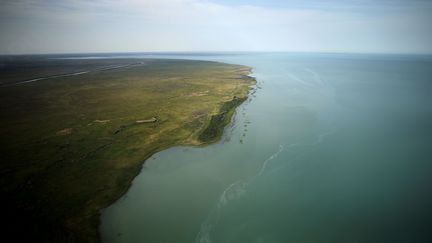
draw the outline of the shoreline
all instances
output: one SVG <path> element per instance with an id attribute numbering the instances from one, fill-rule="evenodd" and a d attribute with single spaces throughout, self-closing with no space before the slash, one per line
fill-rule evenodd
<path id="1" fill-rule="evenodd" d="M 113 204 L 128 191 L 134 179 L 141 171 L 147 159 L 157 152 L 176 146 L 190 146 L 203 147 L 220 140 L 226 125 L 230 123 L 237 107 L 252 93 L 251 88 L 256 82 L 255 78 L 246 75 L 251 73 L 251 67 L 220 62 L 175 59 L 141 59 L 146 65 L 88 74 L 47 79 L 27 85 L 1 86 L 0 107 L 4 111 L 0 151 L 4 159 L 1 169 L 4 173 L 0 181 L 0 187 L 5 198 L 1 203 L 7 211 L 4 219 L 8 222 L 6 233 L 20 241 L 65 242 L 101 242 L 100 227 L 102 210 Z M 10 81 L 29 80 L 64 73 L 74 73 L 84 68 L 92 70 L 102 66 L 116 66 L 132 63 L 130 59 L 73 61 L 37 59 L 9 60 L 2 75 Z M 199 139 L 200 135 L 207 130 L 205 139 Z M 245 97 L 241 101 L 233 97 Z"/>
<path id="2" fill-rule="evenodd" d="M 215 136 L 208 140 L 204 141 L 199 139 L 200 135 L 210 127 L 211 123 L 210 121 L 205 127 L 201 128 L 198 132 L 198 136 L 192 140 L 188 142 L 184 143 L 179 143 L 173 144 L 158 148 L 146 155 L 144 160 L 142 162 L 140 168 L 136 172 L 134 176 L 128 181 L 128 187 L 120 193 L 119 192 L 119 196 L 109 202 L 106 206 L 102 207 L 98 210 L 96 219 L 97 223 L 98 238 L 96 242 L 103 243 L 100 229 L 101 223 L 101 217 L 104 210 L 114 204 L 124 196 L 129 190 L 132 185 L 133 180 L 141 173 L 142 169 L 145 164 L 147 160 L 157 153 L 177 146 L 196 147 L 196 148 L 205 147 L 216 143 L 220 141 L 224 133 L 225 128 L 232 122 L 232 119 L 238 107 L 250 98 L 249 91 L 253 90 L 253 86 L 257 84 L 256 78 L 250 75 L 252 72 L 252 68 L 248 66 L 248 74 L 241 79 L 249 80 L 253 80 L 251 84 L 248 87 L 247 93 L 245 96 L 237 98 L 240 102 L 235 102 L 235 104 L 227 110 L 223 110 L 223 106 L 228 102 L 224 102 L 219 109 L 219 113 L 211 115 L 212 117 L 216 116 L 222 112 L 226 112 L 226 116 L 220 121 L 221 126 L 217 126 L 217 132 Z M 192 134 L 191 136 L 196 136 L 196 134 Z"/>

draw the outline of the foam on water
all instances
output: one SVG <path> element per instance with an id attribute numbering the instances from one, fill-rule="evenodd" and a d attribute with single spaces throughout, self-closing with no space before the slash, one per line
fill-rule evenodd
<path id="1" fill-rule="evenodd" d="M 313 84 L 302 79 L 291 73 L 288 74 L 288 75 L 291 79 L 296 81 L 304 86 L 310 87 L 314 87 L 314 85 Z"/>
<path id="2" fill-rule="evenodd" d="M 211 233 L 217 224 L 220 218 L 221 213 L 224 207 L 231 201 L 240 199 L 246 192 L 247 183 L 241 180 L 240 180 L 231 184 L 223 191 L 216 204 L 216 206 L 209 214 L 206 219 L 201 225 L 200 230 L 196 238 L 196 243 L 212 243 L 211 237 Z"/>
<path id="3" fill-rule="evenodd" d="M 315 82 L 324 87 L 326 87 L 327 86 L 326 81 L 325 83 L 323 79 L 321 79 L 320 75 L 316 72 L 308 68 L 305 68 L 304 70 L 309 73 L 313 75 L 313 78 Z"/>
<path id="4" fill-rule="evenodd" d="M 239 199 L 247 193 L 247 186 L 254 180 L 258 177 L 264 174 L 268 166 L 269 162 L 275 159 L 286 149 L 287 149 L 299 146 L 315 146 L 320 144 L 324 142 L 325 138 L 329 136 L 335 132 L 335 129 L 331 129 L 317 135 L 315 140 L 310 142 L 302 143 L 294 143 L 287 146 L 280 144 L 278 150 L 270 156 L 264 161 L 260 170 L 257 175 L 251 178 L 249 182 L 241 180 L 235 182 L 231 184 L 223 191 L 216 204 L 216 206 L 210 213 L 207 217 L 205 221 L 201 225 L 200 230 L 196 238 L 197 243 L 212 243 L 211 233 L 215 228 L 220 218 L 223 208 L 231 201 Z"/>
<path id="5" fill-rule="evenodd" d="M 270 162 L 278 158 L 282 152 L 287 151 L 296 147 L 305 146 L 315 146 L 324 142 L 325 138 L 334 133 L 336 129 L 332 128 L 317 135 L 314 140 L 307 142 L 298 142 L 285 145 L 287 143 L 279 144 L 278 149 L 266 159 L 263 162 L 261 168 L 258 173 L 247 181 L 241 180 L 236 181 L 228 186 L 221 194 L 215 206 L 211 211 L 204 222 L 201 225 L 200 230 L 196 238 L 196 243 L 212 243 L 211 233 L 216 227 L 220 219 L 224 207 L 228 205 L 230 201 L 237 200 L 239 199 L 247 193 L 247 186 L 259 177 L 263 176 L 268 168 Z M 310 69 L 303 69 L 308 73 L 312 74 L 314 82 L 304 80 L 292 74 L 288 74 L 290 78 L 309 88 L 321 86 L 322 87 L 327 86 L 321 78 L 319 74 Z"/>
<path id="6" fill-rule="evenodd" d="M 325 138 L 336 132 L 333 128 L 329 130 L 321 133 L 316 136 L 316 139 L 310 142 L 300 143 L 294 143 L 287 146 L 280 144 L 278 150 L 267 158 L 262 164 L 261 168 L 257 175 L 251 178 L 248 182 L 241 180 L 236 181 L 228 186 L 222 193 L 217 202 L 216 205 L 209 214 L 206 219 L 201 225 L 201 227 L 196 238 L 196 243 L 212 243 L 211 234 L 220 219 L 223 208 L 231 201 L 238 200 L 247 193 L 247 186 L 258 177 L 262 176 L 265 173 L 269 163 L 273 160 L 277 158 L 284 150 L 295 147 L 300 146 L 316 146 L 324 142 Z"/>
<path id="7" fill-rule="evenodd" d="M 284 149 L 284 145 L 280 144 L 279 146 L 279 150 L 273 154 L 268 158 L 264 161 L 260 171 L 259 170 L 258 176 L 262 175 L 264 172 L 266 168 L 268 163 L 272 160 L 278 157 L 278 156 Z"/>

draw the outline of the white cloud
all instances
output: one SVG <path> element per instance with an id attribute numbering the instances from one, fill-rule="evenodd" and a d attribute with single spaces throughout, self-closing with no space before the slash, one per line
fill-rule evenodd
<path id="1" fill-rule="evenodd" d="M 91 51 L 143 51 L 166 50 L 244 50 L 261 51 L 274 50 L 307 51 L 392 52 L 417 52 L 432 51 L 432 31 L 429 24 L 432 18 L 422 12 L 404 12 L 373 14 L 365 12 L 342 11 L 314 8 L 277 8 L 248 5 L 226 5 L 204 0 L 99 0 L 95 1 L 77 0 L 69 0 L 46 2 L 42 4 L 38 1 L 24 0 L 10 2 L 0 12 L 8 21 L 0 23 L 0 31 L 8 34 L 0 38 L 0 52 L 12 51 L 23 42 L 23 52 L 68 52 Z M 28 38 L 35 40 L 28 45 Z"/>

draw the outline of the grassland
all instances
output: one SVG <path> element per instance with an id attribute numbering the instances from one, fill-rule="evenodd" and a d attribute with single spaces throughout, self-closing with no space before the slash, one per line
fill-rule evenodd
<path id="1" fill-rule="evenodd" d="M 155 152 L 178 144 L 201 145 L 216 141 L 221 136 L 224 126 L 229 123 L 235 108 L 246 99 L 249 88 L 256 81 L 248 75 L 249 67 L 212 62 L 197 61 L 145 59 L 57 60 L 38 57 L 3 60 L 0 67 L 0 152 L 1 156 L 0 173 L 1 206 L 5 213 L 3 219 L 7 224 L 5 236 L 13 236 L 17 241 L 38 242 L 99 242 L 99 210 L 111 204 L 127 190 L 133 178 L 139 173 L 144 161 Z M 50 78 L 28 83 L 20 82 L 41 77 Z M 65 74 L 90 71 L 81 75 L 59 76 Z M 122 64 L 124 68 L 111 69 Z"/>

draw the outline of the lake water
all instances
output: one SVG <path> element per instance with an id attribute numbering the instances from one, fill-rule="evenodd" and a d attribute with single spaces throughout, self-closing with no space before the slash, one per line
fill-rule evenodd
<path id="1" fill-rule="evenodd" d="M 136 177 L 130 190 L 114 204 L 103 211 L 101 233 L 104 242 L 188 243 L 192 242 L 209 243 L 350 242 L 432 242 L 432 57 L 422 56 L 315 54 L 263 54 L 176 56 L 160 56 L 221 61 L 251 66 L 258 81 L 257 91 L 249 100 L 239 107 L 231 125 L 226 128 L 223 140 L 206 148 L 174 147 L 156 154 L 145 162 L 141 174 Z"/>

